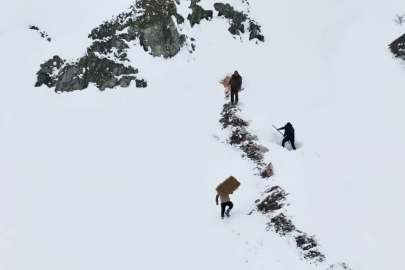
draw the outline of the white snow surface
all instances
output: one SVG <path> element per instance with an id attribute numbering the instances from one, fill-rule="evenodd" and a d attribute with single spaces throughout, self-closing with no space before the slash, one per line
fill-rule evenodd
<path id="1" fill-rule="evenodd" d="M 0 70 L 1 74 L 0 119 L 0 270 L 21 270 L 197 269 L 326 269 L 329 264 L 344 261 L 354 270 L 401 269 L 405 226 L 403 193 L 405 146 L 400 140 L 405 136 L 403 79 L 405 71 L 388 51 L 388 44 L 404 33 L 405 28 L 393 24 L 394 16 L 405 11 L 405 3 L 399 0 L 285 1 L 249 0 L 250 17 L 260 24 L 266 41 L 257 45 L 245 35 L 239 40 L 228 34 L 228 20 L 215 17 L 211 22 L 203 21 L 191 28 L 186 19 L 182 32 L 196 39 L 196 51 L 191 54 L 184 50 L 171 59 L 153 58 L 139 46 L 132 46 L 129 55 L 133 65 L 148 82 L 148 88 L 116 88 L 101 92 L 95 87 L 59 95 L 45 86 L 34 88 L 40 64 L 57 54 L 64 59 L 76 59 L 84 54 L 91 41 L 87 36 L 94 27 L 126 10 L 133 0 L 5 1 L 0 10 Z M 245 90 L 240 95 L 241 118 L 252 121 L 250 129 L 270 151 L 265 154 L 265 161 L 274 163 L 275 175 L 266 181 L 254 175 L 253 164 L 241 158 L 241 153 L 221 142 L 229 135 L 218 122 L 224 101 L 223 88 L 218 82 L 224 75 L 235 70 L 243 76 Z M 312 265 L 301 259 L 293 240 L 265 230 L 268 217 L 256 212 L 248 216 L 265 187 L 279 185 L 289 193 L 287 213 L 299 229 L 316 237 L 327 260 L 324 264 Z M 220 220 L 219 208 L 215 203 L 215 186 L 232 174 L 242 183 L 232 198 L 235 206 L 230 220 Z M 288 151 L 280 146 L 281 136 L 271 125 L 281 126 L 290 121 L 296 129 L 297 151 Z M 28 25 L 36 25 L 53 39 L 49 43 L 36 32 L 28 29 Z M 247 5 L 235 0 L 228 2 L 240 10 L 247 10 Z M 184 14 L 190 1 L 182 1 L 178 11 Z M 214 1 L 200 3 L 206 9 L 212 9 Z M 212 139 L 215 133 L 221 140 Z"/>

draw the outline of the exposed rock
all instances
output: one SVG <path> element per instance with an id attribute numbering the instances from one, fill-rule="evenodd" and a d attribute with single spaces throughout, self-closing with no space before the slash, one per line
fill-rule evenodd
<path id="1" fill-rule="evenodd" d="M 56 76 L 53 74 L 55 70 L 59 70 L 64 63 L 64 62 L 59 56 L 55 56 L 39 66 L 41 68 L 37 73 L 37 81 L 34 87 L 38 87 L 44 84 L 49 87 L 53 87 L 56 79 Z"/>
<path id="2" fill-rule="evenodd" d="M 85 55 L 76 61 L 66 63 L 57 56 L 56 65 L 50 64 L 56 62 L 49 60 L 41 65 L 41 69 L 37 73 L 37 81 L 35 86 L 45 85 L 49 87 L 55 87 L 55 91 L 72 91 L 87 88 L 89 83 L 93 83 L 101 90 L 118 86 L 128 87 L 134 79 L 136 87 L 147 87 L 147 81 L 136 77 L 138 70 L 129 65 L 130 60 L 128 56 L 129 43 L 138 40 L 143 49 L 153 56 L 167 58 L 175 56 L 185 44 L 190 52 L 195 51 L 197 45 L 187 43 L 187 37 L 179 32 L 177 25 L 184 23 L 184 18 L 179 14 L 175 3 L 179 4 L 180 0 L 138 0 L 135 5 L 130 6 L 128 10 L 94 28 L 88 36 L 94 41 L 87 49 Z M 228 4 L 217 3 L 213 6 L 220 11 L 219 13 L 232 21 L 230 31 L 235 34 L 245 31 L 244 21 L 250 22 L 249 29 L 251 39 L 255 38 L 263 41 L 260 31 L 260 27 L 248 18 L 244 13 L 236 11 Z M 261 159 L 260 151 L 256 146 L 248 142 L 255 140 L 254 136 L 236 131 L 232 140 L 232 144 L 239 144 L 246 157 L 257 161 Z M 190 5 L 191 13 L 188 18 L 192 27 L 203 19 L 211 20 L 213 15 L 212 10 L 205 10 L 197 4 L 200 0 L 192 0 Z M 34 30 L 40 30 L 35 26 L 29 26 Z M 241 120 L 235 119 L 236 123 Z M 46 33 L 42 35 L 47 37 Z"/>
<path id="3" fill-rule="evenodd" d="M 231 104 L 224 104 L 222 113 L 221 114 L 222 118 L 218 121 L 222 124 L 223 129 L 229 127 L 227 126 L 238 127 L 245 127 L 249 126 L 249 122 L 246 121 L 237 116 L 236 113 L 239 110 L 232 108 Z"/>
<path id="4" fill-rule="evenodd" d="M 184 23 L 184 18 L 178 14 L 175 0 L 138 0 L 135 5 L 111 20 L 104 22 L 92 30 L 88 37 L 93 39 L 93 43 L 88 47 L 86 55 L 76 61 L 55 69 L 47 62 L 41 66 L 41 70 L 37 73 L 38 77 L 36 86 L 46 85 L 50 87 L 55 87 L 55 91 L 72 91 L 87 88 L 89 83 L 93 83 L 101 90 L 118 86 L 128 87 L 134 79 L 136 87 L 147 87 L 147 82 L 143 79 L 138 79 L 133 75 L 138 74 L 138 70 L 127 64 L 130 60 L 127 51 L 129 47 L 127 42 L 138 40 L 141 46 L 152 55 L 167 58 L 175 56 L 186 42 L 186 36 L 179 33 L 176 24 Z"/>
<path id="5" fill-rule="evenodd" d="M 228 30 L 231 34 L 236 35 L 238 35 L 245 32 L 244 25 L 243 23 L 248 19 L 247 15 L 242 12 L 236 11 L 231 5 L 227 4 L 219 3 L 215 3 L 214 6 L 215 10 L 218 11 L 218 16 L 223 16 L 226 18 L 230 20 L 230 27 Z"/>
<path id="6" fill-rule="evenodd" d="M 114 36 L 109 39 L 103 40 L 98 40 L 94 42 L 93 43 L 87 50 L 87 53 L 91 54 L 92 53 L 97 52 L 101 54 L 107 55 L 113 53 L 114 53 L 114 57 L 121 60 L 122 61 L 126 61 L 124 60 L 130 61 L 125 57 L 127 56 L 126 51 L 129 47 L 126 42 L 118 37 Z"/>
<path id="7" fill-rule="evenodd" d="M 396 58 L 400 58 L 401 60 L 405 61 L 405 34 L 400 37 L 392 42 L 389 46 L 390 49 Z"/>
<path id="8" fill-rule="evenodd" d="M 131 81 L 136 79 L 136 77 L 132 76 L 123 76 L 118 82 L 118 84 L 122 87 L 127 87 L 129 86 Z"/>
<path id="9" fill-rule="evenodd" d="M 257 207 L 258 211 L 264 214 L 270 213 L 280 209 L 284 206 L 284 202 L 286 199 L 287 194 L 286 194 L 284 190 L 278 186 L 275 186 L 270 189 L 266 191 L 265 192 L 265 193 L 269 193 L 261 202 L 257 204 Z"/>
<path id="10" fill-rule="evenodd" d="M 44 31 L 41 32 L 39 28 L 37 26 L 31 25 L 30 24 L 29 29 L 37 31 L 40 33 L 41 37 L 45 39 L 49 42 L 51 42 L 51 39 L 48 34 Z"/>
<path id="11" fill-rule="evenodd" d="M 136 80 L 136 87 L 141 88 L 143 88 L 147 87 L 147 83 L 146 81 L 142 79 L 140 80 L 136 79 L 135 82 Z"/>
<path id="12" fill-rule="evenodd" d="M 259 40 L 260 41 L 264 42 L 264 37 L 265 36 L 261 35 L 260 25 L 259 25 L 255 22 L 251 20 L 249 23 L 248 31 L 250 32 L 249 39 L 250 40 L 255 39 L 255 38 Z"/>
<path id="13" fill-rule="evenodd" d="M 263 156 L 259 149 L 254 142 L 258 140 L 256 136 L 252 134 L 246 129 L 250 123 L 242 119 L 236 114 L 240 109 L 234 107 L 230 104 L 224 104 L 222 113 L 221 114 L 221 118 L 219 122 L 222 124 L 223 128 L 231 128 L 231 133 L 230 137 L 225 141 L 229 144 L 237 147 L 243 152 L 242 157 L 250 160 L 254 162 L 257 170 L 262 171 L 266 164 L 265 164 L 263 160 Z"/>
<path id="14" fill-rule="evenodd" d="M 92 30 L 88 37 L 94 40 L 101 40 L 115 36 L 119 38 L 123 39 L 129 42 L 130 41 L 136 39 L 135 33 L 132 35 L 128 33 L 123 32 L 122 32 L 125 29 L 133 23 L 134 7 L 130 6 L 128 10 L 120 14 L 115 18 L 109 21 L 106 21 L 102 24 Z M 117 33 L 119 32 L 123 33 Z"/>
<path id="15" fill-rule="evenodd" d="M 77 62 L 69 63 L 65 63 L 59 56 L 55 56 L 43 64 L 37 74 L 37 80 L 36 87 L 41 86 L 43 83 L 49 87 L 55 87 L 55 92 L 61 92 L 79 90 L 87 88 L 89 83 L 94 83 L 100 90 L 104 90 L 107 88 L 113 88 L 118 85 L 124 87 L 128 87 L 131 81 L 137 78 L 134 76 L 122 76 L 119 80 L 116 76 L 127 75 L 133 75 L 138 73 L 139 71 L 130 66 L 127 67 L 108 58 L 100 58 L 93 53 L 90 53 L 81 58 Z"/>
<path id="16" fill-rule="evenodd" d="M 119 15 L 115 20 L 109 22 L 105 22 L 101 25 L 93 30 L 89 37 L 96 39 L 110 38 L 116 35 L 116 39 L 123 39 L 129 42 L 138 38 L 145 51 L 154 56 L 162 56 L 165 58 L 173 57 L 179 52 L 186 40 L 186 37 L 178 32 L 176 25 L 172 18 L 174 16 L 177 24 L 181 24 L 185 21 L 181 15 L 177 13 L 177 8 L 173 0 L 138 0 L 132 9 Z M 123 33 L 116 34 L 118 31 Z"/>
<path id="17" fill-rule="evenodd" d="M 282 213 L 270 219 L 270 222 L 267 223 L 267 230 L 274 230 L 274 231 L 282 236 L 285 236 L 292 233 L 296 228 L 293 224 L 291 220 Z"/>
<path id="18" fill-rule="evenodd" d="M 121 64 L 107 58 L 99 58 L 93 53 L 83 56 L 77 63 L 67 65 L 61 69 L 58 75 L 59 78 L 55 85 L 55 91 L 66 91 L 81 90 L 88 87 L 88 83 L 94 83 L 100 90 L 104 90 L 107 88 L 113 88 L 118 85 L 125 87 L 128 86 L 131 80 L 135 80 L 136 76 L 123 76 L 119 81 L 116 76 L 127 75 L 133 75 L 138 73 L 138 70 L 130 66 L 127 67 Z"/>
<path id="19" fill-rule="evenodd" d="M 211 10 L 204 10 L 201 6 L 197 5 L 197 2 L 200 2 L 200 0 L 191 0 L 191 4 L 189 8 L 192 10 L 192 13 L 188 15 L 187 19 L 190 21 L 191 26 L 192 28 L 195 24 L 199 24 L 202 19 L 208 20 L 209 21 L 212 19 L 213 15 L 213 11 Z"/>
<path id="20" fill-rule="evenodd" d="M 308 235 L 297 230 L 297 232 L 300 234 L 294 237 L 298 248 L 301 249 L 301 252 L 304 258 L 308 260 L 308 259 L 312 260 L 316 262 L 322 262 L 325 260 L 325 256 L 318 251 L 317 248 L 318 244 L 317 243 L 314 237 L 315 236 L 308 236 Z"/>
<path id="21" fill-rule="evenodd" d="M 177 12 L 177 8 L 173 0 L 138 0 L 136 3 L 136 19 L 130 26 L 129 32 L 136 33 L 139 40 L 145 51 L 149 51 L 152 56 L 162 56 L 165 58 L 174 57 L 185 43 L 186 37 L 178 32 L 176 25 L 172 18 L 174 16 L 178 24 L 182 23 L 184 20 Z"/>
<path id="22" fill-rule="evenodd" d="M 221 3 L 215 3 L 214 6 L 215 10 L 218 11 L 218 16 L 222 16 L 230 21 L 230 26 L 228 30 L 232 35 L 240 35 L 241 33 L 245 33 L 245 27 L 244 23 L 247 22 L 249 23 L 248 30 L 250 33 L 249 40 L 256 39 L 260 41 L 264 42 L 264 37 L 261 33 L 260 26 L 256 22 L 252 20 L 245 14 L 243 12 L 237 11 L 230 5 Z"/>

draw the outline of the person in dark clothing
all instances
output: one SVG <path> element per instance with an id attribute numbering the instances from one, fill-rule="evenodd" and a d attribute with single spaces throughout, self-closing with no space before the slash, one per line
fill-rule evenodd
<path id="1" fill-rule="evenodd" d="M 278 129 L 279 130 L 285 130 L 283 142 L 282 140 L 282 146 L 284 147 L 286 142 L 289 141 L 291 144 L 293 149 L 296 150 L 295 143 L 295 131 L 291 123 L 289 121 L 285 126 Z"/>
<path id="2" fill-rule="evenodd" d="M 240 91 L 242 83 L 242 78 L 239 74 L 238 71 L 235 71 L 233 75 L 231 77 L 228 85 L 232 86 L 231 87 L 231 104 L 237 104 L 239 99 L 238 96 L 238 92 Z"/>

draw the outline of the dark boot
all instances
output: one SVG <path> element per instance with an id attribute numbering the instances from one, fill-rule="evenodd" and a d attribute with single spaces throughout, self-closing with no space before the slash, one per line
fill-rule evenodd
<path id="1" fill-rule="evenodd" d="M 226 203 L 221 203 L 221 219 L 225 218 L 224 217 L 224 214 L 226 206 Z"/>

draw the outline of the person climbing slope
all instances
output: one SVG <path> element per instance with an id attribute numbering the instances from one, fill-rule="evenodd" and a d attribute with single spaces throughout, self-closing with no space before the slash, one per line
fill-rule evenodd
<path id="1" fill-rule="evenodd" d="M 218 201 L 219 197 L 220 198 L 221 204 L 221 218 L 223 219 L 225 213 L 228 217 L 230 216 L 230 212 L 234 205 L 230 199 L 229 195 L 236 191 L 240 185 L 240 183 L 235 177 L 231 176 L 225 180 L 217 186 L 216 190 L 217 194 L 215 199 L 216 201 L 217 206 L 219 204 Z M 226 207 L 228 207 L 227 211 Z"/>
<path id="2" fill-rule="evenodd" d="M 285 130 L 283 142 L 282 140 L 282 146 L 284 147 L 286 142 L 289 141 L 291 144 L 293 149 L 296 150 L 295 143 L 295 131 L 291 123 L 289 121 L 285 126 L 278 129 L 276 130 Z"/>
<path id="3" fill-rule="evenodd" d="M 239 99 L 238 97 L 238 93 L 241 89 L 242 83 L 242 78 L 238 72 L 239 71 L 235 71 L 233 75 L 232 75 L 228 84 L 228 87 L 230 84 L 231 88 L 231 104 L 237 104 Z"/>
<path id="4" fill-rule="evenodd" d="M 228 194 L 220 193 L 218 192 L 216 196 L 216 203 L 218 206 L 218 198 L 220 198 L 221 204 L 221 218 L 223 219 L 225 213 L 228 217 L 230 216 L 230 212 L 233 207 L 233 204 Z M 225 210 L 228 205 L 228 208 L 225 212 Z M 231 194 L 233 194 L 232 192 Z"/>

